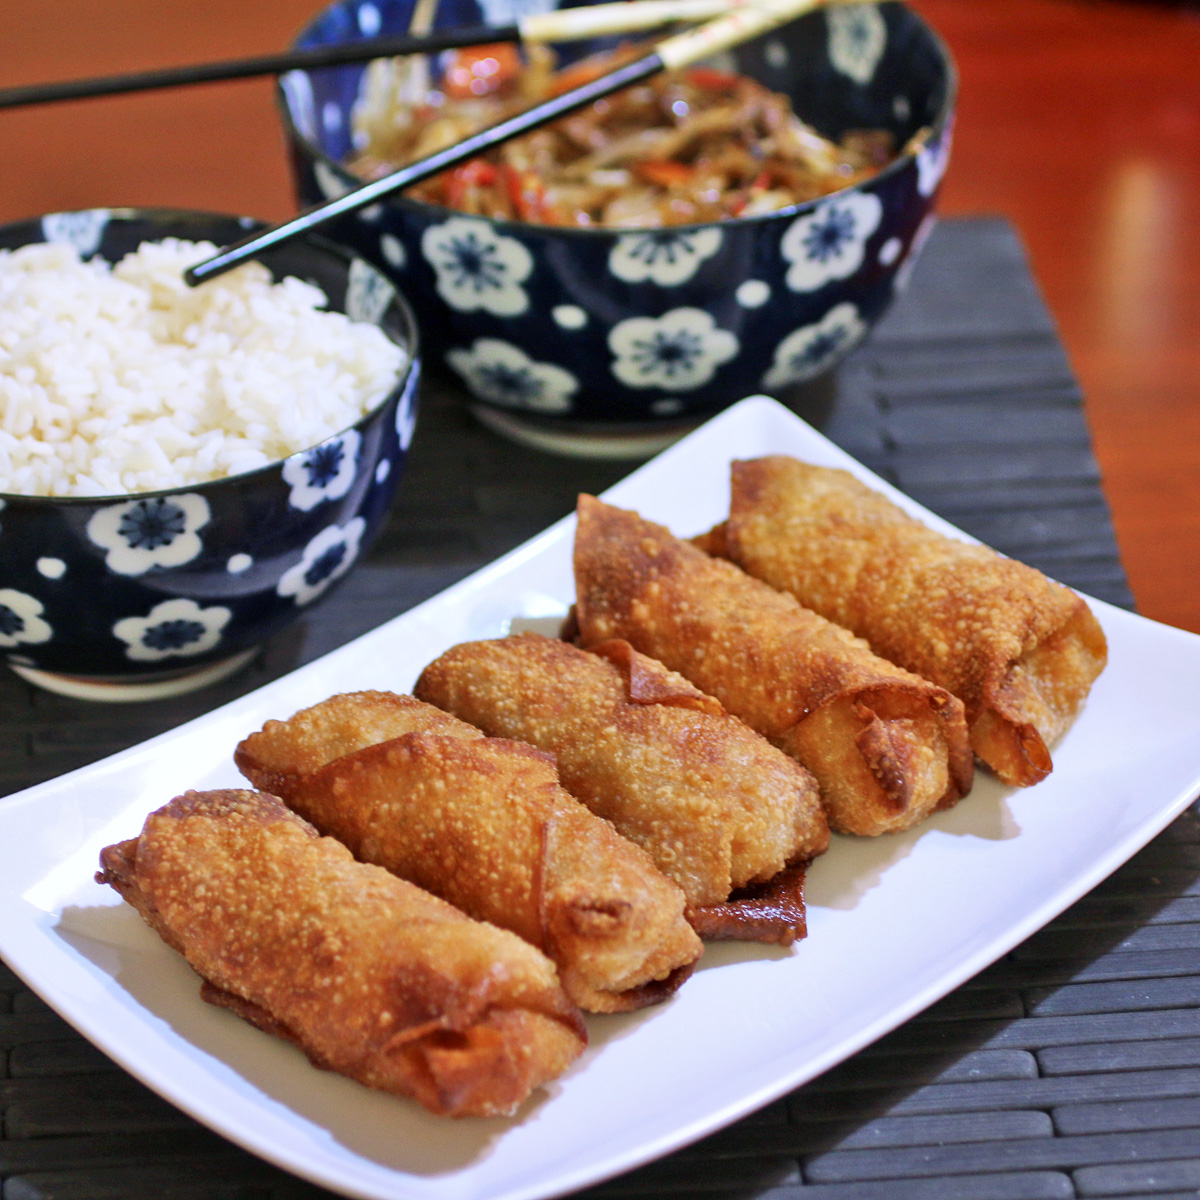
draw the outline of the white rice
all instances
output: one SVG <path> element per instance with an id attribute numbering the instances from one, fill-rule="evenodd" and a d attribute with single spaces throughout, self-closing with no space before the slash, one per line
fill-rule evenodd
<path id="1" fill-rule="evenodd" d="M 352 424 L 378 403 L 392 387 L 405 355 L 379 328 L 322 309 L 328 301 L 320 289 L 292 277 L 274 285 L 266 268 L 254 262 L 193 290 L 183 282 L 182 270 L 216 252 L 212 244 L 169 239 L 142 245 L 113 268 L 99 258 L 84 263 L 69 244 L 36 244 L 0 253 L 0 493 L 94 496 L 172 488 L 250 471 L 314 445 Z"/>

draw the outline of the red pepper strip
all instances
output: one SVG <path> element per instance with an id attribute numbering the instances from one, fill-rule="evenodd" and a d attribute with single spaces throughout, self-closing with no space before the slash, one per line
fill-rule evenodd
<path id="1" fill-rule="evenodd" d="M 554 75 L 549 88 L 548 97 L 556 96 L 570 89 L 591 81 L 612 70 L 643 55 L 645 48 L 639 43 L 634 42 L 620 45 L 613 52 L 590 56 L 568 66 Z"/>
<path id="2" fill-rule="evenodd" d="M 441 89 L 449 97 L 455 99 L 470 99 L 498 92 L 519 75 L 523 65 L 517 48 L 508 42 L 452 50 L 443 74 Z"/>
<path id="3" fill-rule="evenodd" d="M 569 67 L 555 75 L 550 85 L 548 96 L 553 97 L 598 78 L 614 67 L 611 62 L 595 62 L 589 59 Z"/>
<path id="4" fill-rule="evenodd" d="M 445 185 L 445 202 L 448 207 L 455 208 L 461 208 L 463 198 L 467 186 L 463 176 L 463 167 L 457 167 L 450 173 Z"/>
<path id="5" fill-rule="evenodd" d="M 473 187 L 490 185 L 495 182 L 497 175 L 495 166 L 480 158 L 469 160 L 450 171 L 445 190 L 447 207 L 460 208 L 467 191 Z"/>
<path id="6" fill-rule="evenodd" d="M 648 182 L 664 188 L 688 183 L 694 175 L 694 169 L 682 163 L 669 160 L 645 160 L 633 164 L 633 169 L 636 174 Z"/>
<path id="7" fill-rule="evenodd" d="M 507 193 L 519 219 L 530 221 L 540 221 L 543 215 L 544 205 L 544 188 L 540 179 L 534 174 L 521 171 L 510 164 L 504 163 L 501 168 Z"/>
<path id="8" fill-rule="evenodd" d="M 740 77 L 734 74 L 706 67 L 693 67 L 684 72 L 688 81 L 701 89 L 719 91 L 730 90 L 737 86 Z"/>
<path id="9" fill-rule="evenodd" d="M 737 200 L 730 204 L 729 209 L 730 216 L 739 216 L 747 206 L 756 192 L 760 194 L 769 188 L 771 180 L 771 173 L 769 169 L 764 168 Z"/>

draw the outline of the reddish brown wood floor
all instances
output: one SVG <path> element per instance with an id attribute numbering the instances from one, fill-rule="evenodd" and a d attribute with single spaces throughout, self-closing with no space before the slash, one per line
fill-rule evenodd
<path id="1" fill-rule="evenodd" d="M 1200 632 L 1200 133 L 1200 12 L 1107 0 L 915 0 L 957 55 L 962 77 L 960 119 L 943 201 L 944 213 L 1002 213 L 1017 224 L 1081 380 L 1129 577 L 1141 609 L 1148 616 Z M 293 207 L 269 85 L 257 81 L 0 113 L 0 221 L 55 210 L 113 204 L 179 205 L 281 218 Z M 50 10 L 38 0 L 5 0 L 0 7 L 0 80 L 13 84 L 248 53 L 279 47 L 322 5 L 314 0 L 208 0 L 196 5 L 168 5 L 156 0 L 81 0 Z"/>

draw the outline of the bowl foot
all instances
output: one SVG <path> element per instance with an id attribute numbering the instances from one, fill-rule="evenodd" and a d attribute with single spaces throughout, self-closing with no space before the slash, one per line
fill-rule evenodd
<path id="1" fill-rule="evenodd" d="M 78 699 L 105 702 L 136 702 L 162 699 L 190 693 L 220 681 L 244 667 L 258 652 L 256 647 L 222 660 L 199 667 L 173 671 L 133 680 L 68 675 L 10 663 L 10 668 L 24 680 L 48 691 Z"/>
<path id="2" fill-rule="evenodd" d="M 469 406 L 473 416 L 489 429 L 514 442 L 549 453 L 567 457 L 612 460 L 635 460 L 648 458 L 666 448 L 693 430 L 705 419 L 636 429 L 620 426 L 567 429 L 497 410 L 488 406 L 476 404 Z"/>

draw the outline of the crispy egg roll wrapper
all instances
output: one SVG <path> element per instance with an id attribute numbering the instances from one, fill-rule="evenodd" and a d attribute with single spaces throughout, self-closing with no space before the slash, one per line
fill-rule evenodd
<path id="1" fill-rule="evenodd" d="M 872 835 L 907 828 L 938 808 L 950 806 L 970 788 L 973 765 L 962 706 L 949 692 L 874 655 L 865 642 L 730 564 L 710 556 L 635 514 L 580 496 L 575 547 L 576 621 L 582 646 L 620 637 L 685 677 L 815 774 L 831 828 L 844 832 Z"/>
<path id="2" fill-rule="evenodd" d="M 813 776 L 683 678 L 619 640 L 602 643 L 589 653 L 558 640 L 530 633 L 455 646 L 423 670 L 414 693 L 493 735 L 524 741 L 554 755 L 563 787 L 649 853 L 659 868 L 685 891 L 690 913 L 703 906 L 726 906 L 731 929 L 740 909 L 728 901 L 732 891 L 769 882 L 787 866 L 823 853 L 830 835 Z M 782 919 L 769 931 L 759 903 L 741 929 L 746 937 L 789 941 L 804 929 Z"/>
<path id="3" fill-rule="evenodd" d="M 590 1012 L 626 1011 L 664 1000 L 685 980 L 703 947 L 684 916 L 684 893 L 657 869 L 648 855 L 562 789 L 551 757 L 523 743 L 484 736 L 479 730 L 421 701 L 377 692 L 335 696 L 285 722 L 272 721 L 237 747 L 236 764 L 253 783 L 272 786 L 285 802 L 323 833 L 336 837 L 359 859 L 379 865 L 445 899 L 473 917 L 507 928 L 544 952 L 556 963 L 568 997 Z M 330 749 L 345 752 L 321 764 L 322 729 L 331 728 Z M 355 713 L 360 713 L 361 748 L 352 749 Z M 390 735 L 387 741 L 371 743 L 380 732 Z"/>
<path id="4" fill-rule="evenodd" d="M 536 1089 L 563 1072 L 587 1044 L 582 1018 L 559 984 L 552 962 L 515 935 L 467 917 L 452 906 L 375 866 L 357 863 L 345 847 L 313 829 L 275 797 L 251 791 L 227 790 L 184 794 L 149 816 L 139 837 L 105 848 L 96 880 L 113 886 L 204 979 L 203 997 L 298 1045 L 316 1066 L 336 1071 L 369 1086 L 414 1098 L 435 1113 L 459 1116 L 509 1115 Z"/>
<path id="5" fill-rule="evenodd" d="M 689 911 L 689 918 L 700 936 L 706 940 L 728 940 L 757 941 L 788 945 L 806 935 L 806 912 L 804 900 L 804 885 L 807 862 L 802 862 L 786 868 L 766 883 L 749 885 L 736 891 L 729 901 L 722 904 L 692 907 Z"/>
<path id="6" fill-rule="evenodd" d="M 964 702 L 974 751 L 1004 782 L 1025 786 L 1038 782 L 1052 769 L 1049 747 L 1070 725 L 1107 659 L 1106 639 L 1098 622 L 1082 598 L 1036 570 L 983 546 L 967 544 L 933 531 L 847 472 L 809 465 L 786 456 L 733 463 L 731 518 L 713 546 L 750 573 L 867 640 L 876 653 L 946 688 Z"/>

